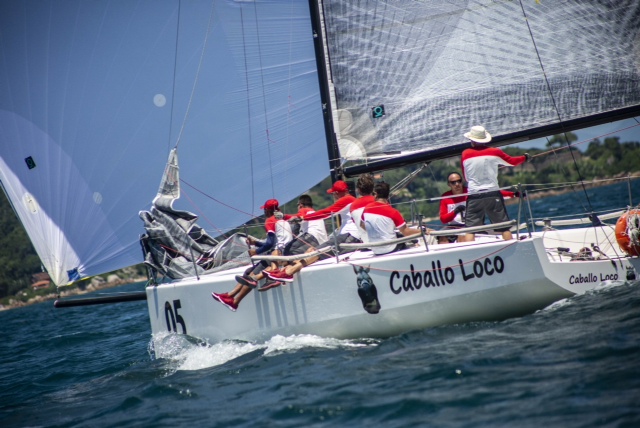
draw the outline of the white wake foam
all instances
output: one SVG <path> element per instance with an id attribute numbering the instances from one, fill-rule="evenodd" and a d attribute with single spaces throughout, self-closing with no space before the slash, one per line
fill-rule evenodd
<path id="1" fill-rule="evenodd" d="M 213 344 L 203 343 L 183 335 L 167 333 L 161 333 L 153 337 L 150 344 L 150 353 L 155 354 L 156 358 L 166 360 L 173 371 L 186 370 L 199 370 L 221 365 L 255 351 L 262 350 L 264 356 L 273 356 L 288 352 L 293 352 L 303 349 L 314 348 L 329 349 L 350 348 L 372 346 L 377 346 L 379 341 L 366 339 L 356 340 L 342 340 L 322 337 L 311 335 L 275 336 L 263 343 L 254 343 L 235 341 L 229 341 Z"/>

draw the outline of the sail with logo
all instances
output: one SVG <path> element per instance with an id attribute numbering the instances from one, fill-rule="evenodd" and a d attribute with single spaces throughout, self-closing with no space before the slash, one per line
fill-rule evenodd
<path id="1" fill-rule="evenodd" d="M 560 133 L 637 115 L 640 98 L 638 49 L 640 45 L 640 4 L 634 0 L 612 1 L 558 2 L 539 0 L 501 1 L 361 1 L 323 0 L 337 133 L 341 150 L 350 153 L 352 173 L 459 155 L 465 142 L 461 135 L 475 124 L 481 124 L 493 134 L 495 144 L 503 145 Z"/>
<path id="2" fill-rule="evenodd" d="M 213 342 L 227 339 L 260 340 L 279 334 L 313 334 L 332 337 L 383 337 L 434 325 L 511 317 L 529 313 L 559 299 L 586 292 L 600 283 L 570 281 L 587 270 L 599 278 L 630 278 L 640 271 L 639 260 L 621 252 L 612 227 L 594 222 L 574 228 L 535 230 L 531 224 L 511 242 L 492 237 L 474 243 L 437 244 L 426 234 L 401 252 L 378 257 L 362 244 L 332 248 L 333 256 L 303 268 L 292 282 L 267 291 L 249 293 L 234 313 L 212 299 L 212 293 L 229 292 L 248 265 L 266 257 L 247 257 L 240 238 L 230 253 L 210 262 L 230 232 L 261 214 L 259 208 L 267 199 L 292 200 L 327 176 L 345 178 L 365 172 L 458 155 L 467 144 L 462 136 L 473 124 L 484 124 L 499 146 L 640 114 L 638 47 L 639 1 L 588 1 L 580 4 L 539 0 L 474 0 L 451 2 L 313 0 L 308 3 L 292 0 L 154 0 L 99 2 L 17 2 L 4 0 L 0 2 L 0 181 L 51 277 L 58 286 L 144 261 L 172 283 L 149 283 L 145 288 L 152 334 L 183 333 Z M 581 248 L 596 245 L 601 254 L 571 261 Z M 139 243 L 146 224 L 147 234 L 145 259 Z M 153 229 L 165 214 L 170 221 Z M 376 299 L 373 310 L 364 295 Z"/>

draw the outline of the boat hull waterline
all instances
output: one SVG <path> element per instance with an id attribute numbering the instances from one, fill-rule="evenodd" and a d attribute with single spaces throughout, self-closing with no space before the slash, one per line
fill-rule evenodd
<path id="1" fill-rule="evenodd" d="M 211 343 L 227 340 L 261 341 L 277 335 L 310 334 L 341 339 L 389 337 L 411 331 L 440 325 L 481 321 L 495 321 L 532 313 L 562 299 L 587 292 L 611 281 L 623 281 L 636 277 L 640 268 L 640 259 L 616 256 L 615 239 L 611 241 L 607 235 L 600 249 L 610 257 L 599 260 L 574 261 L 551 254 L 545 246 L 570 243 L 575 247 L 579 236 L 583 242 L 597 242 L 594 228 L 547 233 L 544 238 L 539 234 L 519 240 L 430 246 L 428 253 L 422 246 L 385 256 L 375 256 L 368 252 L 358 252 L 314 264 L 303 269 L 292 282 L 264 292 L 253 291 L 241 303 L 235 313 L 213 299 L 211 293 L 228 293 L 235 285 L 234 276 L 241 273 L 242 269 L 155 286 L 147 286 L 147 300 L 153 335 L 169 332 L 184 333 Z M 358 294 L 356 276 L 363 267 L 376 287 L 381 309 L 377 314 L 366 313 Z"/>

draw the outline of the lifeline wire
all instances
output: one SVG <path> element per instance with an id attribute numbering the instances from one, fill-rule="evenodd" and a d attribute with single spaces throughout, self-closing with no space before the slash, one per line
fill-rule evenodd
<path id="1" fill-rule="evenodd" d="M 536 44 L 522 1 L 522 0 L 519 1 L 531 39 L 534 48 L 537 56 L 548 91 L 559 121 L 559 123 L 563 128 L 563 123 L 555 98 L 551 89 L 549 81 Z M 570 152 L 584 192 L 591 212 L 593 209 L 588 194 L 584 185 L 584 182 L 572 150 L 567 137 L 566 132 L 563 131 L 564 136 Z"/>

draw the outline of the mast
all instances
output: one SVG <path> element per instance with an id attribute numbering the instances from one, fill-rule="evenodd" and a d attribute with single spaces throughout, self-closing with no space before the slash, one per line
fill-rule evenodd
<path id="1" fill-rule="evenodd" d="M 322 17 L 320 11 L 320 7 L 319 0 L 309 0 L 310 15 L 314 40 L 314 45 L 320 90 L 320 94 L 322 105 L 326 141 L 327 145 L 330 170 L 332 182 L 338 180 L 342 174 L 340 163 L 340 156 L 331 107 L 331 100 L 328 76 L 327 65 L 325 58 L 324 37 L 322 27 Z"/>

